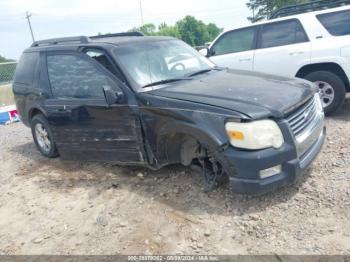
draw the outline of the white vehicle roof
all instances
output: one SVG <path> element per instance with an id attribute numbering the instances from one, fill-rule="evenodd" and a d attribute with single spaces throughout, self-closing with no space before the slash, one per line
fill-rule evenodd
<path id="1" fill-rule="evenodd" d="M 298 19 L 309 16 L 314 16 L 319 14 L 330 13 L 339 11 L 350 10 L 350 5 L 345 6 L 327 9 L 318 11 L 314 11 L 300 14 L 282 17 L 254 23 L 247 24 L 247 25 L 234 28 L 227 30 L 226 30 L 221 34 L 234 30 L 251 26 L 255 26 L 259 25 L 268 24 L 274 22 L 282 21 L 291 19 L 295 18 Z"/>

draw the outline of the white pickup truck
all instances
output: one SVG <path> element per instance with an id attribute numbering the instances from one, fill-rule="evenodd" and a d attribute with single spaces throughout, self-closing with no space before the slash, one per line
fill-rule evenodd
<path id="1" fill-rule="evenodd" d="M 344 100 L 346 92 L 350 92 L 350 6 L 338 7 L 320 11 L 308 12 L 270 20 L 253 24 L 245 27 L 227 31 L 218 36 L 208 48 L 200 50 L 202 54 L 207 56 L 219 66 L 237 69 L 249 70 L 290 77 L 299 77 L 315 82 L 318 86 L 324 109 L 327 114 L 333 112 L 338 109 Z"/>

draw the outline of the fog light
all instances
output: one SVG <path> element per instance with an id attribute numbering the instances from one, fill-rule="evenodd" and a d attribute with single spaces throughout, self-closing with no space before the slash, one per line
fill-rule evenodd
<path id="1" fill-rule="evenodd" d="M 282 167 L 281 165 L 277 165 L 279 166 L 275 166 L 264 170 L 262 170 L 258 173 L 260 173 L 260 178 L 262 179 L 267 178 L 278 174 L 282 171 Z"/>

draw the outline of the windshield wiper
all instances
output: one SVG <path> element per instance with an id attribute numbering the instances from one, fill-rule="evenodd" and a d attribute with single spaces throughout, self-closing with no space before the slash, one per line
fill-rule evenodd
<path id="1" fill-rule="evenodd" d="M 195 72 L 188 75 L 186 76 L 191 77 L 198 75 L 210 72 L 211 71 L 216 70 L 220 71 L 223 69 L 219 67 L 215 67 L 213 68 L 203 69 Z"/>
<path id="2" fill-rule="evenodd" d="M 158 81 L 148 84 L 144 86 L 143 87 L 143 88 L 148 87 L 159 85 L 175 82 L 185 80 L 192 80 L 189 78 L 170 78 L 172 79 L 167 79 Z"/>

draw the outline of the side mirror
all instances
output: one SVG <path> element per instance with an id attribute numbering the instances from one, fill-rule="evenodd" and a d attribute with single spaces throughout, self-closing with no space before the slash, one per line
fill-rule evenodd
<path id="1" fill-rule="evenodd" d="M 204 48 L 200 50 L 199 49 L 199 53 L 204 56 L 207 57 L 209 56 L 209 49 L 208 48 Z"/>
<path id="2" fill-rule="evenodd" d="M 104 86 L 103 89 L 104 94 L 107 104 L 110 105 L 118 103 L 123 100 L 124 95 L 122 91 L 115 91 L 111 89 L 112 88 L 108 86 Z"/>

